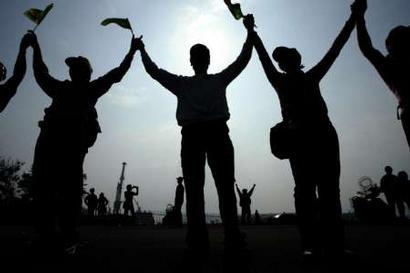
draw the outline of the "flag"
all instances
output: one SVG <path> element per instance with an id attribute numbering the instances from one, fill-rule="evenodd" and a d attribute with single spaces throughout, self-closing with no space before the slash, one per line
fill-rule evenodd
<path id="1" fill-rule="evenodd" d="M 243 13 L 242 13 L 240 4 L 238 3 L 232 4 L 231 0 L 224 0 L 225 3 L 228 7 L 230 11 L 236 20 L 238 20 L 244 17 Z"/>
<path id="2" fill-rule="evenodd" d="M 43 10 L 33 8 L 26 11 L 24 13 L 25 16 L 36 24 L 35 28 L 32 30 L 35 30 L 38 26 L 42 22 L 49 12 L 53 7 L 53 4 L 50 4 Z"/>
<path id="3" fill-rule="evenodd" d="M 116 24 L 123 28 L 128 29 L 133 33 L 133 31 L 130 23 L 128 18 L 107 18 L 101 22 L 101 25 L 106 26 L 109 24 Z"/>

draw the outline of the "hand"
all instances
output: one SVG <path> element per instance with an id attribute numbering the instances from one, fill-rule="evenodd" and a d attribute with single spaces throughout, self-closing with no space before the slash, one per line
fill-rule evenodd
<path id="1" fill-rule="evenodd" d="M 23 50 L 26 50 L 30 45 L 31 47 L 32 39 L 31 34 L 27 33 L 23 36 L 23 37 L 20 44 L 20 48 Z"/>
<path id="2" fill-rule="evenodd" d="M 355 2 L 351 5 L 351 9 L 352 13 L 356 18 L 359 17 L 363 17 L 367 9 L 367 0 L 355 0 Z"/>
<path id="3" fill-rule="evenodd" d="M 31 30 L 29 30 L 25 36 L 24 35 L 23 40 L 26 39 L 27 39 L 27 41 L 29 45 L 30 46 L 35 47 L 33 46 L 38 45 L 38 42 L 36 34 Z"/>
<path id="4" fill-rule="evenodd" d="M 245 16 L 243 20 L 243 23 L 246 29 L 250 32 L 254 31 L 255 23 L 255 22 L 254 18 L 252 14 L 249 14 Z"/>
<path id="5" fill-rule="evenodd" d="M 143 36 L 141 35 L 140 37 L 134 38 L 134 37 L 132 38 L 131 47 L 132 50 L 142 50 L 145 46 L 142 40 Z"/>

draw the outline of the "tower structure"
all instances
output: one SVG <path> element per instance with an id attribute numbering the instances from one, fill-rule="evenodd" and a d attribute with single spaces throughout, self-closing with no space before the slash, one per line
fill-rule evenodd
<path id="1" fill-rule="evenodd" d="M 119 214 L 121 209 L 121 205 L 122 201 L 121 200 L 123 185 L 123 183 L 125 179 L 125 167 L 127 164 L 128 163 L 124 162 L 123 161 L 122 166 L 123 164 L 121 174 L 119 180 L 119 181 L 117 184 L 115 199 L 113 209 L 113 213 L 115 214 Z"/>

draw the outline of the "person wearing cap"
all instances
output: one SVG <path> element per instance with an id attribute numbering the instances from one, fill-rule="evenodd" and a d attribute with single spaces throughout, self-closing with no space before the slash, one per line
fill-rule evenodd
<path id="1" fill-rule="evenodd" d="M 255 33 L 254 45 L 266 75 L 278 95 L 282 112 L 283 121 L 295 128 L 297 133 L 293 145 L 294 150 L 289 159 L 295 183 L 294 195 L 295 204 L 302 244 L 302 255 L 307 258 L 322 252 L 333 257 L 338 257 L 345 254 L 344 245 L 344 230 L 342 225 L 339 182 L 340 176 L 340 167 L 339 146 L 337 133 L 329 119 L 327 106 L 321 94 L 319 84 L 337 58 L 350 36 L 355 26 L 354 17 L 351 15 L 330 49 L 321 61 L 307 72 L 303 71 L 301 56 L 296 48 L 278 47 L 273 51 L 272 56 L 284 73 L 278 71 L 269 56 L 259 36 Z M 319 214 L 319 221 L 315 220 Z"/>
<path id="2" fill-rule="evenodd" d="M 187 233 L 186 239 L 190 255 L 200 259 L 208 257 L 209 253 L 209 239 L 206 224 L 204 205 L 205 165 L 207 160 L 212 173 L 219 197 L 219 204 L 225 235 L 225 247 L 228 251 L 244 247 L 245 243 L 243 236 L 239 231 L 234 183 L 234 150 L 229 134 L 229 129 L 226 123 L 230 117 L 226 96 L 226 88 L 246 67 L 251 57 L 252 51 L 252 45 L 249 34 L 253 29 L 253 19 L 251 15 L 244 17 L 244 24 L 249 33 L 238 58 L 229 66 L 218 74 L 208 74 L 208 69 L 210 62 L 210 51 L 204 44 L 195 44 L 190 51 L 190 60 L 195 76 L 178 76 L 159 68 L 150 58 L 141 39 L 138 46 L 146 72 L 154 79 L 176 96 L 178 101 L 176 115 L 178 123 L 182 128 L 181 155 L 181 161 L 186 195 Z"/>
<path id="3" fill-rule="evenodd" d="M 130 49 L 119 66 L 101 77 L 91 81 L 92 67 L 87 58 L 81 56 L 67 58 L 65 62 L 69 68 L 70 80 L 61 81 L 54 78 L 50 75 L 47 67 L 43 60 L 41 50 L 35 34 L 31 32 L 31 44 L 33 48 L 33 67 L 35 79 L 45 94 L 51 98 L 51 105 L 45 109 L 44 119 L 38 124 L 41 130 L 35 148 L 33 166 L 33 173 L 35 193 L 34 199 L 37 213 L 36 218 L 36 225 L 41 237 L 46 242 L 55 241 L 56 233 L 55 218 L 59 218 L 64 246 L 69 246 L 76 243 L 78 239 L 77 226 L 78 217 L 81 209 L 81 202 L 83 178 L 83 162 L 88 150 L 94 143 L 100 130 L 95 106 L 99 98 L 109 91 L 112 85 L 121 81 L 123 77 L 130 67 L 136 50 L 136 39 L 132 38 Z M 48 205 L 50 201 L 58 205 L 52 207 Z"/>
<path id="4" fill-rule="evenodd" d="M 175 216 L 176 224 L 178 227 L 182 227 L 183 222 L 181 209 L 184 202 L 184 189 L 185 191 L 183 184 L 183 177 L 178 177 L 177 180 L 177 185 L 175 194 L 174 207 Z"/>
<path id="5" fill-rule="evenodd" d="M 358 42 L 360 49 L 363 54 L 375 68 L 388 87 L 398 99 L 397 117 L 401 122 L 409 148 L 410 148 L 410 26 L 397 26 L 391 30 L 385 42 L 388 54 L 385 56 L 378 50 L 374 48 L 370 37 L 366 27 L 365 16 L 367 8 L 367 0 L 360 0 L 360 5 L 356 5 L 357 25 L 357 30 Z"/>
<path id="6" fill-rule="evenodd" d="M 26 51 L 29 46 L 29 36 L 25 35 L 21 41 L 20 46 L 19 52 L 17 58 L 14 68 L 13 74 L 4 84 L 0 84 L 0 113 L 5 109 L 11 99 L 16 93 L 18 87 L 23 79 L 26 72 Z M 5 80 L 7 75 L 7 70 L 5 66 L 0 62 L 0 82 Z"/>

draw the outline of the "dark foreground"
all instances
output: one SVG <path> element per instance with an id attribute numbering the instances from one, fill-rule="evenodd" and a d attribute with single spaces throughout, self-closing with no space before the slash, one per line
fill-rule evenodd
<path id="1" fill-rule="evenodd" d="M 307 263 L 299 256 L 298 235 L 295 226 L 251 226 L 242 228 L 247 235 L 249 244 L 249 251 L 229 261 L 240 266 L 232 270 L 227 270 L 222 246 L 223 236 L 221 227 L 210 227 L 211 249 L 211 256 L 204 265 L 189 272 L 249 272 L 268 273 L 316 272 L 410 272 L 410 226 L 347 226 L 347 247 L 357 253 L 356 257 L 340 264 L 324 265 L 320 263 Z M 82 240 L 89 242 L 78 250 L 77 254 L 66 259 L 64 266 L 40 270 L 45 272 L 50 270 L 56 272 L 140 273 L 149 272 L 184 272 L 182 268 L 184 264 L 184 230 L 162 228 L 85 226 L 81 228 L 82 234 Z M 40 272 L 32 266 L 34 262 L 30 253 L 27 242 L 32 235 L 32 230 L 25 227 L 4 227 L 0 228 L 0 272 L 6 273 L 19 272 Z"/>

